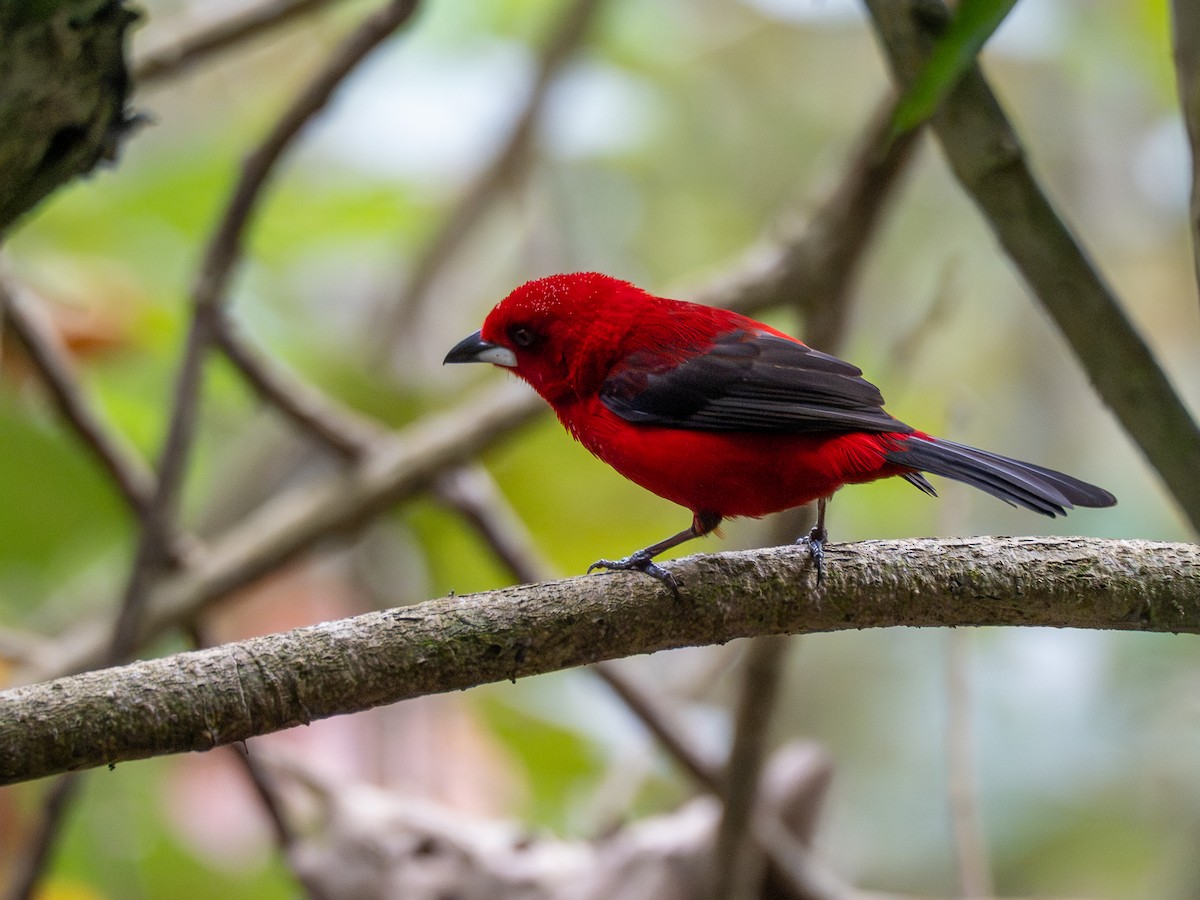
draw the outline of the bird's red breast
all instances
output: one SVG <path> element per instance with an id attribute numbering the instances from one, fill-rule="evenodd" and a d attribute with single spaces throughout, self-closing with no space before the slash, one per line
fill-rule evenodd
<path id="1" fill-rule="evenodd" d="M 726 516 L 758 516 L 809 502 L 849 482 L 866 481 L 902 470 L 882 457 L 912 430 L 882 411 L 882 397 L 857 368 L 816 351 L 776 329 L 731 311 L 656 297 L 628 283 L 594 273 L 544 278 L 519 287 L 489 314 L 481 333 L 485 340 L 512 348 L 518 364 L 512 370 L 531 384 L 549 402 L 566 428 L 591 452 L 640 486 L 685 507 Z"/>

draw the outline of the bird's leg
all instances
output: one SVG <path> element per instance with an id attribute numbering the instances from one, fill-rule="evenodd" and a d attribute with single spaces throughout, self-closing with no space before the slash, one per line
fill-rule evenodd
<path id="1" fill-rule="evenodd" d="M 816 567 L 818 588 L 822 585 L 824 576 L 824 549 L 828 536 L 825 525 L 826 506 L 830 497 L 822 497 L 817 500 L 817 521 L 807 536 L 802 537 L 795 543 L 804 543 L 808 546 L 811 557 Z"/>
<path id="2" fill-rule="evenodd" d="M 716 529 L 721 520 L 721 516 L 710 513 L 695 513 L 690 527 L 666 539 L 618 560 L 599 560 L 588 567 L 588 573 L 598 568 L 613 570 L 625 570 L 640 571 L 660 581 L 670 588 L 675 595 L 679 595 L 678 583 L 671 573 L 653 562 L 654 557 L 687 541 L 707 534 Z"/>

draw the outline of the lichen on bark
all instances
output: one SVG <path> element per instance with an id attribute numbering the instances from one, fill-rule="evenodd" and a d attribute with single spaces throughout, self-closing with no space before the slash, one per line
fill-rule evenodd
<path id="1" fill-rule="evenodd" d="M 125 56 L 126 32 L 137 15 L 120 0 L 0 0 L 0 238 L 18 219 L 59 186 L 94 169 L 99 162 L 115 158 L 122 135 L 127 132 L 131 120 L 126 107 L 130 84 Z"/>

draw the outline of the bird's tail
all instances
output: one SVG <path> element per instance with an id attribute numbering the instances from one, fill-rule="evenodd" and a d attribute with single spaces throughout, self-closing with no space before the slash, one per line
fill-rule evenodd
<path id="1" fill-rule="evenodd" d="M 1051 517 L 1063 515 L 1072 507 L 1107 507 L 1116 504 L 1116 497 L 1103 489 L 1060 472 L 949 441 L 913 434 L 885 456 L 888 461 L 917 471 L 902 476 L 922 490 L 934 494 L 933 487 L 918 473 L 927 472 L 968 484 L 1009 503 Z"/>

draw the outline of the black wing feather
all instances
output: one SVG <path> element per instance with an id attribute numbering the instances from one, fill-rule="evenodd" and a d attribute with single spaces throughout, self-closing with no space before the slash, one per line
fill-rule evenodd
<path id="1" fill-rule="evenodd" d="M 890 462 L 953 479 L 971 485 L 1013 505 L 1023 507 L 1050 517 L 1061 515 L 1074 506 L 1105 507 L 1115 504 L 1116 500 L 1108 491 L 1060 472 L 947 440 L 910 439 L 884 456 Z"/>
<path id="2" fill-rule="evenodd" d="M 773 433 L 798 433 L 864 431 L 910 434 L 915 430 L 884 412 L 882 395 L 855 366 L 804 345 L 772 335 L 747 329 L 732 331 L 717 338 L 711 348 L 678 364 L 652 351 L 631 357 L 601 385 L 600 399 L 614 414 L 635 423 L 701 430 Z M 935 490 L 920 472 L 924 471 L 969 484 L 1011 504 L 1049 516 L 1064 515 L 1072 506 L 1105 507 L 1117 502 L 1109 492 L 1060 472 L 952 442 L 915 435 L 883 454 L 887 461 L 911 470 L 899 474 L 917 488 L 936 497 Z"/>
<path id="3" fill-rule="evenodd" d="M 853 365 L 799 343 L 762 332 L 739 330 L 720 335 L 707 351 L 678 364 L 655 353 L 635 354 L 601 385 L 600 400 L 613 412 L 629 422 L 698 430 L 785 433 L 861 431 L 908 433 L 913 429 L 884 412 L 881 392 Z"/>

